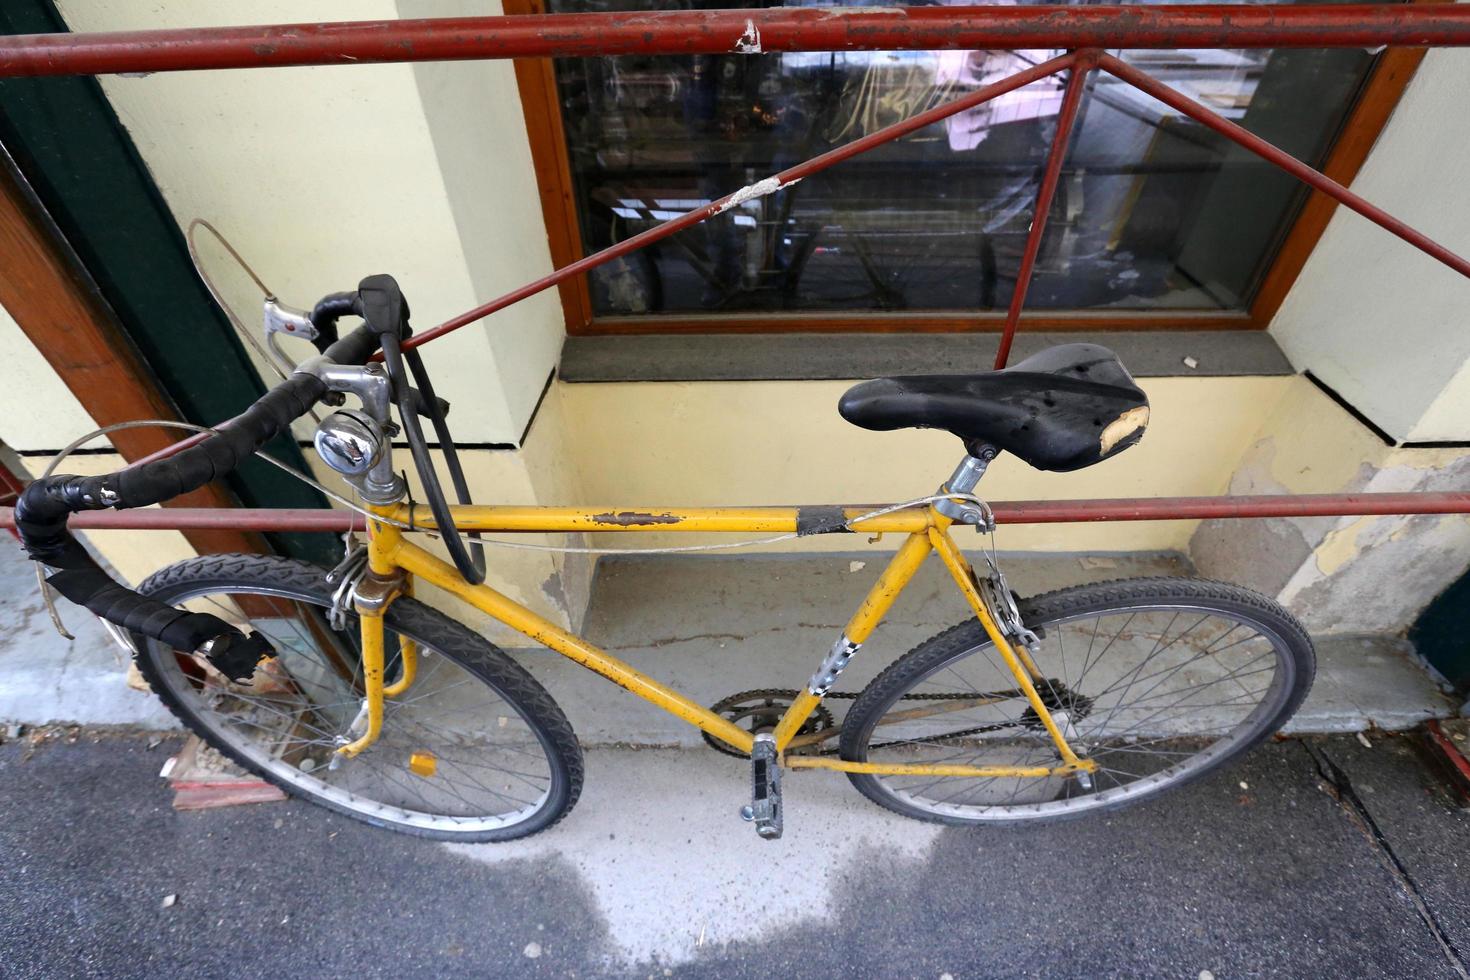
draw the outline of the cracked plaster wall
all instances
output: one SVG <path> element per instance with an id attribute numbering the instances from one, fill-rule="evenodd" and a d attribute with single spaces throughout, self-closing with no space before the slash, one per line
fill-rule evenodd
<path id="1" fill-rule="evenodd" d="M 1201 575 L 1241 583 L 1277 597 L 1316 633 L 1403 632 L 1427 604 L 1470 566 L 1470 518 L 1460 515 L 1422 516 L 1284 518 L 1203 521 L 1191 540 L 1190 553 Z M 1360 492 L 1366 493 L 1464 489 L 1470 479 L 1470 449 L 1410 449 L 1390 447 L 1308 381 L 1299 377 L 1242 457 L 1228 489 L 1232 494 Z"/>

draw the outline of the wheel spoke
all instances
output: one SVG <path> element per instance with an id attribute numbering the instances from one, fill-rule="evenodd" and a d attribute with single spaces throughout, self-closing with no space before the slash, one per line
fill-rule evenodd
<path id="1" fill-rule="evenodd" d="M 327 601 L 255 586 L 223 587 L 210 585 L 168 600 L 185 608 L 210 609 L 265 636 L 278 654 L 267 672 L 243 684 L 227 683 L 196 660 L 151 642 L 147 652 L 150 669 L 175 701 L 217 742 L 298 792 L 373 820 L 449 833 L 479 833 L 513 827 L 542 812 L 554 796 L 558 772 L 530 714 L 500 693 L 487 677 L 419 636 L 410 637 L 419 647 L 422 669 L 404 698 L 386 700 L 380 737 L 367 750 L 331 769 L 332 752 L 355 732 L 349 730 L 362 705 L 362 661 L 355 644 L 322 650 L 352 632 L 329 633 L 322 611 Z M 417 754 L 428 760 L 426 770 L 410 758 Z M 389 650 L 397 640 L 389 628 Z M 315 616 L 319 626 L 303 628 Z"/>
<path id="2" fill-rule="evenodd" d="M 1028 622 L 1041 636 L 1032 656 L 1041 675 L 1035 685 L 1053 716 L 1066 724 L 1065 736 L 1078 755 L 1095 763 L 1090 784 L 1071 776 L 854 776 L 860 785 L 877 787 L 880 802 L 890 797 L 900 811 L 977 821 L 1041 817 L 1107 805 L 1162 788 L 1218 762 L 1227 747 L 1264 738 L 1289 696 L 1280 668 L 1290 649 L 1274 639 L 1283 628 L 1264 626 L 1236 609 L 1213 601 L 1221 586 L 1205 586 L 1201 598 L 1120 606 Z M 851 753 L 853 737 L 864 743 L 855 757 L 870 761 L 1052 769 L 1061 760 L 1028 703 L 1004 685 L 1015 681 L 993 657 L 993 645 L 976 627 L 976 646 L 955 655 L 953 645 L 917 650 L 908 657 L 932 656 L 933 665 L 910 670 L 911 682 L 884 694 L 885 702 L 845 721 L 844 751 Z M 914 713 L 914 697 L 992 698 L 984 703 L 946 712 Z"/>

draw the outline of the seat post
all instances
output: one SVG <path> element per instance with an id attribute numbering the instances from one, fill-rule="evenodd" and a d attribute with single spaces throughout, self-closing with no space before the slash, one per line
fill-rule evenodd
<path id="1" fill-rule="evenodd" d="M 939 493 L 971 493 L 979 483 L 989 464 L 997 455 L 997 448 L 986 444 L 968 445 L 969 452 L 957 467 L 948 481 L 940 488 Z M 973 505 L 961 501 L 942 500 L 935 503 L 935 510 L 959 523 L 974 524 L 984 518 Z"/>

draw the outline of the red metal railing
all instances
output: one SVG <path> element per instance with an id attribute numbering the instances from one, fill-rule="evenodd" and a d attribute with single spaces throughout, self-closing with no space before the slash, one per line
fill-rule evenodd
<path id="1" fill-rule="evenodd" d="M 1470 492 L 1411 492 L 1405 493 L 1263 495 L 1154 498 L 1111 498 L 1044 501 L 991 501 L 997 524 L 1018 525 L 1195 519 L 1452 514 L 1470 514 Z M 81 512 L 70 519 L 71 528 L 154 530 L 194 528 L 297 532 L 339 532 L 365 529 L 362 516 L 342 510 L 249 508 L 150 508 L 133 510 Z M 14 529 L 12 509 L 0 507 L 0 527 Z"/>
<path id="2" fill-rule="evenodd" d="M 569 14 L 322 23 L 110 33 L 13 36 L 0 40 L 0 76 L 86 74 L 424 61 L 620 55 L 752 54 L 799 51 L 993 49 L 1371 47 L 1383 46 L 1463 46 L 1470 43 L 1470 10 L 1461 4 L 1387 4 L 1287 5 L 1251 4 L 1044 6 L 826 7 Z"/>
<path id="3" fill-rule="evenodd" d="M 1327 176 L 1104 50 L 1150 48 L 1470 46 L 1470 4 L 1348 4 L 1295 6 L 1241 5 L 1036 7 L 812 8 L 461 18 L 67 35 L 14 36 L 0 39 L 0 77 L 524 57 L 852 50 L 1067 49 L 1067 53 L 834 149 L 599 251 L 414 336 L 403 347 L 416 347 L 646 245 L 874 148 L 1044 78 L 1071 72 L 994 364 L 1006 365 L 1089 72 L 1099 70 L 1135 87 L 1309 184 L 1469 279 L 1470 262 L 1358 196 Z M 1163 498 L 996 503 L 997 519 L 1006 523 L 1470 512 L 1470 493 Z M 324 511 L 175 510 L 77 515 L 76 527 L 232 527 L 267 530 L 344 530 L 352 517 Z"/>

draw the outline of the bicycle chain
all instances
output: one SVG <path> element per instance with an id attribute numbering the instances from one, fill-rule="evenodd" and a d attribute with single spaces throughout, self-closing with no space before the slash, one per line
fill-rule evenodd
<path id="1" fill-rule="evenodd" d="M 1001 697 L 1023 697 L 1023 693 L 1017 688 L 1008 691 L 906 694 L 901 696 L 898 700 L 962 700 L 988 696 Z M 740 693 L 724 700 L 731 700 L 737 697 L 750 697 L 761 696 L 795 698 L 801 692 L 794 689 L 759 689 Z M 845 700 L 854 700 L 860 696 L 861 692 L 829 692 L 822 696 L 824 700 L 840 699 Z"/>
<path id="2" fill-rule="evenodd" d="M 918 744 L 993 732 L 1016 727 L 1027 727 L 1025 722 L 1016 721 L 995 723 L 974 728 L 888 743 L 873 744 L 869 748 L 881 748 L 895 744 Z M 980 694 L 973 692 L 904 694 L 897 700 L 933 701 L 973 699 L 977 696 L 990 696 L 1019 698 L 1025 695 L 1018 688 L 1009 691 L 987 692 Z M 783 698 L 789 701 L 799 696 L 800 691 L 793 689 L 756 689 L 729 696 L 717 704 L 735 703 L 754 698 Z M 719 751 L 743 758 L 748 757 L 719 742 L 703 732 L 706 742 Z M 830 692 L 823 697 L 827 699 L 854 700 L 860 696 L 860 692 Z M 835 755 L 841 750 L 833 748 L 819 751 L 819 755 Z"/>

